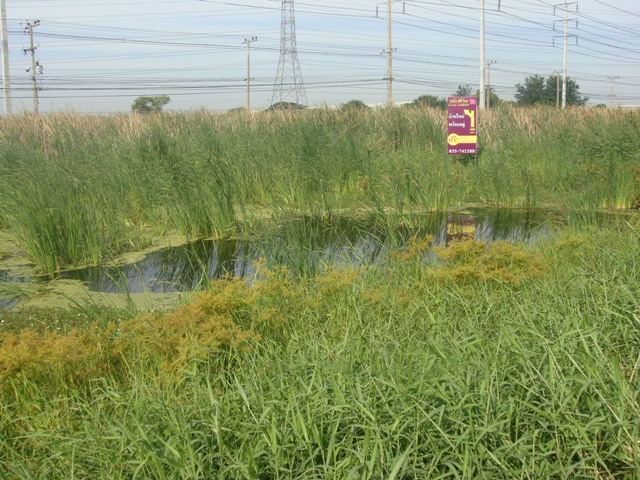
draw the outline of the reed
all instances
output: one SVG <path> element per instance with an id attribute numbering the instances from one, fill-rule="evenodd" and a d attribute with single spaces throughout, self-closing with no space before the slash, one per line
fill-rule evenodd
<path id="1" fill-rule="evenodd" d="M 174 229 L 190 237 L 232 236 L 266 214 L 282 219 L 301 213 L 329 217 L 342 210 L 404 213 L 455 208 L 468 203 L 513 206 L 559 205 L 580 208 L 631 208 L 638 204 L 639 151 L 635 139 L 640 115 L 635 111 L 600 109 L 523 109 L 504 107 L 485 112 L 480 120 L 481 155 L 469 162 L 445 156 L 445 114 L 441 110 L 402 108 L 367 111 L 318 109 L 301 112 L 272 112 L 218 115 L 201 111 L 150 116 L 118 115 L 101 117 L 68 113 L 37 117 L 21 115 L 0 120 L 0 225 L 12 231 L 38 268 L 51 275 L 68 265 L 93 263 L 147 243 L 153 237 Z"/>

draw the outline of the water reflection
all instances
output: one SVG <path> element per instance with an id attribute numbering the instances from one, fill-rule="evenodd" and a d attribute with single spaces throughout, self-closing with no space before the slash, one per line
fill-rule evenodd
<path id="1" fill-rule="evenodd" d="M 475 215 L 474 229 L 474 239 L 488 241 L 505 240 L 511 242 L 523 242 L 527 243 L 536 237 L 548 235 L 548 219 L 542 216 L 539 211 L 529 210 L 516 210 L 498 209 L 493 211 L 481 213 Z"/>
<path id="2" fill-rule="evenodd" d="M 200 241 L 185 246 L 169 248 L 151 254 L 135 264 L 116 266 L 99 266 L 65 272 L 64 277 L 81 280 L 93 291 L 138 293 L 142 292 L 161 293 L 195 290 L 211 280 L 226 275 L 237 277 L 253 277 L 256 273 L 255 261 L 262 260 L 270 265 L 283 264 L 299 275 L 312 275 L 328 264 L 372 264 L 385 257 L 388 251 L 402 247 L 409 238 L 431 234 L 437 244 L 470 237 L 485 241 L 505 240 L 509 241 L 528 242 L 537 236 L 549 233 L 544 216 L 541 212 L 525 210 L 497 210 L 468 213 L 437 213 L 404 220 L 399 228 L 395 222 L 378 222 L 370 220 L 304 218 L 279 224 L 246 240 Z"/>
<path id="3" fill-rule="evenodd" d="M 9 309 L 15 306 L 19 302 L 19 298 L 8 299 L 4 299 L 0 298 L 0 310 L 5 309 Z"/>
<path id="4" fill-rule="evenodd" d="M 7 270 L 0 270 L 0 310 L 13 308 L 19 301 L 19 294 L 16 294 L 12 284 L 15 283 L 24 283 L 37 281 L 39 277 L 25 277 L 13 274 Z"/>
<path id="5" fill-rule="evenodd" d="M 165 293 L 194 290 L 205 285 L 209 280 L 227 275 L 243 277 L 248 275 L 251 265 L 242 251 L 243 243 L 235 241 L 214 241 L 209 240 L 195 242 L 183 246 L 167 248 L 150 254 L 137 263 L 117 266 L 94 266 L 82 269 L 66 271 L 61 278 L 77 279 L 87 283 L 90 290 L 106 292 L 137 293 L 147 292 L 154 293 Z"/>

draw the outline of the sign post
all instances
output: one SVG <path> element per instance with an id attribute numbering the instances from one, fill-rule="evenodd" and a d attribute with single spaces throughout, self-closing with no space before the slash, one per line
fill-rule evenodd
<path id="1" fill-rule="evenodd" d="M 447 134 L 448 154 L 453 155 L 477 155 L 477 97 L 448 97 L 447 103 L 448 107 L 448 114 L 447 118 L 448 130 Z"/>

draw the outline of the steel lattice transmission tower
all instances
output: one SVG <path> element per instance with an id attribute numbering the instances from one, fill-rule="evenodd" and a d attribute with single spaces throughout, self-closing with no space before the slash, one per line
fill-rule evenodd
<path id="1" fill-rule="evenodd" d="M 295 23 L 294 0 L 282 0 L 281 29 L 280 55 L 272 99 L 272 104 L 279 102 L 293 102 L 302 105 L 307 105 L 307 99 L 297 53 Z"/>

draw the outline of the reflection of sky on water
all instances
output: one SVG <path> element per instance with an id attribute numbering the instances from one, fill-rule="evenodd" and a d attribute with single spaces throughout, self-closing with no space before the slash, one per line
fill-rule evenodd
<path id="1" fill-rule="evenodd" d="M 549 232 L 549 227 L 547 222 L 541 219 L 539 214 L 528 210 L 522 211 L 507 211 L 497 210 L 491 214 L 480 214 L 475 216 L 474 238 L 478 240 L 489 241 L 494 241 L 503 240 L 511 242 L 529 242 L 535 238 L 541 236 L 546 236 Z"/>
<path id="2" fill-rule="evenodd" d="M 4 299 L 0 298 L 0 310 L 3 309 L 9 309 L 16 305 L 19 301 L 19 299 L 18 298 L 10 299 Z"/>
<path id="3" fill-rule="evenodd" d="M 7 309 L 12 307 L 16 302 L 15 300 L 5 299 L 4 300 L 1 296 L 0 299 L 0 309 Z M 0 270 L 0 282 L 7 281 L 8 281 L 8 272 L 5 270 Z"/>
<path id="4" fill-rule="evenodd" d="M 208 280 L 226 275 L 241 277 L 249 275 L 251 266 L 242 252 L 243 245 L 234 241 L 199 241 L 185 246 L 168 248 L 150 254 L 137 263 L 117 266 L 97 266 L 65 272 L 62 277 L 81 280 L 87 283 L 90 290 L 107 292 L 134 293 L 148 292 L 153 293 L 165 293 L 194 290 L 204 285 Z"/>
<path id="5" fill-rule="evenodd" d="M 0 310 L 13 308 L 19 301 L 18 296 L 11 293 L 3 293 L 2 283 L 6 281 L 9 285 L 11 282 L 21 283 L 34 282 L 42 280 L 42 277 L 23 277 L 13 274 L 7 270 L 0 270 Z"/>
<path id="6" fill-rule="evenodd" d="M 389 228 L 343 219 L 329 221 L 320 219 L 306 218 L 276 226 L 266 235 L 242 241 L 200 241 L 185 246 L 168 248 L 151 254 L 135 264 L 117 266 L 100 266 L 66 272 L 63 277 L 81 280 L 93 291 L 138 293 L 142 292 L 161 293 L 193 290 L 205 285 L 209 280 L 226 276 L 253 278 L 256 274 L 255 262 L 263 258 L 268 265 L 281 264 L 300 275 L 317 273 L 323 266 L 335 264 L 371 264 L 386 256 L 389 251 L 403 246 L 409 238 L 431 234 L 438 245 L 456 238 L 467 238 L 471 235 L 476 239 L 486 241 L 505 240 L 515 242 L 528 242 L 537 236 L 548 234 L 548 228 L 540 212 L 496 210 L 471 214 L 437 213 L 422 217 L 414 228 Z"/>

